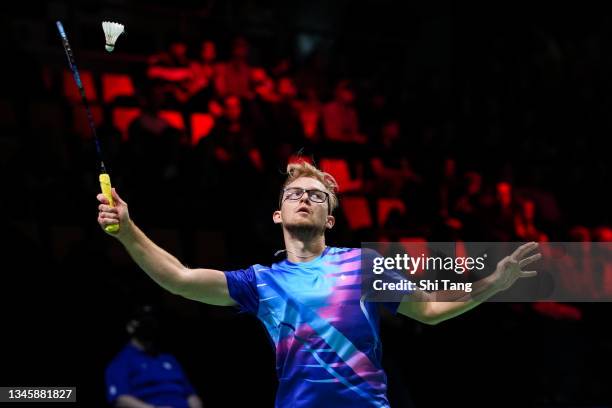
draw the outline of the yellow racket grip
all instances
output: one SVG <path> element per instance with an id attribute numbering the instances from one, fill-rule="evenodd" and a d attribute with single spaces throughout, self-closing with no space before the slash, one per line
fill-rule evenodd
<path id="1" fill-rule="evenodd" d="M 112 196 L 110 176 L 106 173 L 100 173 L 99 178 L 100 186 L 103 194 L 107 199 L 111 207 L 114 207 L 114 201 Z M 116 233 L 119 229 L 119 224 L 112 224 L 104 227 L 105 231 L 109 233 Z"/>

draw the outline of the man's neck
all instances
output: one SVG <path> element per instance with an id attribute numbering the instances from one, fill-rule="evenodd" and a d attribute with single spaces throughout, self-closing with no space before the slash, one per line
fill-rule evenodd
<path id="1" fill-rule="evenodd" d="M 317 236 L 310 239 L 300 239 L 289 233 L 285 233 L 285 245 L 288 261 L 295 263 L 308 262 L 318 257 L 322 254 L 326 247 L 325 238 L 323 234 Z"/>

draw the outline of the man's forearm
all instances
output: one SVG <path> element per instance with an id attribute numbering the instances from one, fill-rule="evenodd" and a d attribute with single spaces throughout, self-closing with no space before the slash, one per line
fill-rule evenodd
<path id="1" fill-rule="evenodd" d="M 470 310 L 488 299 L 500 291 L 500 290 L 494 283 L 491 277 L 487 277 L 473 283 L 471 292 L 453 290 L 437 291 L 429 294 L 430 303 L 429 306 L 431 319 L 436 323 L 452 318 Z"/>
<path id="2" fill-rule="evenodd" d="M 456 291 L 441 291 L 430 293 L 423 291 L 417 291 L 405 296 L 398 309 L 400 313 L 426 323 L 435 324 L 461 314 L 477 306 L 497 293 L 507 289 L 513 285 L 515 281 L 521 278 L 530 278 L 537 275 L 537 271 L 524 271 L 520 269 L 542 258 L 541 254 L 527 255 L 539 246 L 535 241 L 521 245 L 510 255 L 499 261 L 495 270 L 492 274 L 472 284 L 472 292 Z"/>
<path id="3" fill-rule="evenodd" d="M 170 292 L 175 293 L 180 286 L 182 274 L 185 268 L 178 259 L 157 245 L 152 241 L 130 220 L 124 235 L 120 240 L 133 260 L 158 284 Z"/>

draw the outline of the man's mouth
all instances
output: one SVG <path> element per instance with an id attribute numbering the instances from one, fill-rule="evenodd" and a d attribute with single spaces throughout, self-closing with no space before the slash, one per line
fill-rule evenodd
<path id="1" fill-rule="evenodd" d="M 299 208 L 297 212 L 300 213 L 305 213 L 310 214 L 311 210 L 306 207 L 303 207 Z"/>

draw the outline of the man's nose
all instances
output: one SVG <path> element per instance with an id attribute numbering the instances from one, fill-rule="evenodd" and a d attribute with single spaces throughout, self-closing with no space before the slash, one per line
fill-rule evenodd
<path id="1" fill-rule="evenodd" d="M 299 203 L 306 202 L 306 201 L 310 203 L 309 193 L 306 191 L 304 191 L 304 192 L 300 198 Z"/>

